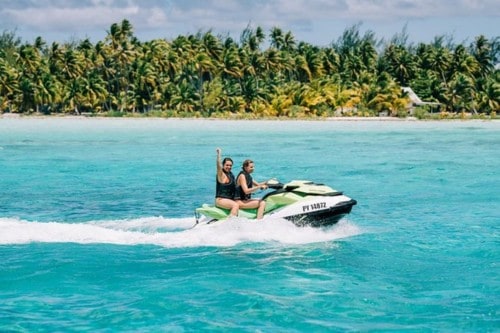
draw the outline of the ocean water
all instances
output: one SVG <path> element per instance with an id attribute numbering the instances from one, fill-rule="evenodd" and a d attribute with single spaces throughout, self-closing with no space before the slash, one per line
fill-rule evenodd
<path id="1" fill-rule="evenodd" d="M 437 122 L 401 121 L 225 121 L 146 119 L 0 119 L 0 332 L 347 332 L 370 331 L 451 332 L 500 332 L 500 121 Z M 254 177 L 259 181 L 274 177 L 284 182 L 294 179 L 308 179 L 328 184 L 358 201 L 351 214 L 329 229 L 299 228 L 283 220 L 252 221 L 241 219 L 207 226 L 194 226 L 194 209 L 205 202 L 213 203 L 216 147 L 232 157 L 238 166 L 246 157 L 255 160 Z"/>

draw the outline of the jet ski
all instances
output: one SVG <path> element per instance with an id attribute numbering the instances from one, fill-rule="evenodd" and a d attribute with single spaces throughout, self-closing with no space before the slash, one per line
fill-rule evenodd
<path id="1" fill-rule="evenodd" d="M 267 193 L 262 199 L 266 202 L 264 217 L 268 217 L 283 218 L 292 222 L 299 227 L 307 226 L 316 227 L 326 227 L 335 224 L 343 217 L 351 212 L 353 206 L 357 204 L 357 201 L 326 185 L 306 180 L 294 180 L 284 184 L 274 179 L 266 183 L 268 187 L 272 191 Z M 195 210 L 196 223 L 210 223 L 223 220 L 229 217 L 229 210 L 220 208 L 213 205 L 205 204 Z M 256 219 L 257 209 L 240 209 L 238 217 L 250 219 Z"/>

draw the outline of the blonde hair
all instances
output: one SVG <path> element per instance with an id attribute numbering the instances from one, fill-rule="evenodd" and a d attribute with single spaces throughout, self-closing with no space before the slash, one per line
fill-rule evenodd
<path id="1" fill-rule="evenodd" d="M 244 160 L 244 161 L 242 165 L 242 168 L 243 170 L 247 167 L 252 163 L 255 163 L 252 160 L 248 159 Z"/>

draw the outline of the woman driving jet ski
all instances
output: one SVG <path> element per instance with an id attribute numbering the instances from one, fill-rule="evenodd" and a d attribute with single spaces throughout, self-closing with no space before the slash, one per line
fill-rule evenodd
<path id="1" fill-rule="evenodd" d="M 266 204 L 264 200 L 258 199 L 252 199 L 251 196 L 253 192 L 260 190 L 267 189 L 266 182 L 260 183 L 252 179 L 251 172 L 252 174 L 254 170 L 254 163 L 251 159 L 247 159 L 243 162 L 242 169 L 236 179 L 236 186 L 235 199 L 239 206 L 239 208 L 246 209 L 257 208 L 257 219 L 262 219 L 264 212 Z"/>

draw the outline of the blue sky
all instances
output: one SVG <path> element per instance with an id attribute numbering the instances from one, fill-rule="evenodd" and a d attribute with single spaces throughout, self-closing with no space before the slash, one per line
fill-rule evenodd
<path id="1" fill-rule="evenodd" d="M 32 42 L 37 36 L 41 36 L 49 43 L 53 41 L 62 42 L 89 37 L 94 42 L 104 39 L 111 24 L 127 19 L 132 23 L 135 35 L 142 41 L 159 38 L 173 39 L 177 36 L 207 31 L 239 39 L 241 32 L 249 25 L 254 28 L 260 25 L 267 35 L 272 27 L 278 27 L 285 31 L 291 31 L 297 40 L 320 46 L 328 45 L 339 38 L 346 28 L 359 24 L 360 32 L 373 31 L 376 37 L 388 39 L 401 32 L 405 26 L 410 42 L 430 42 L 437 36 L 445 35 L 452 37 L 455 42 L 472 42 L 475 37 L 482 34 L 489 38 L 500 36 L 500 0 L 266 0 L 94 0 L 0 0 L 0 32 L 13 31 L 24 41 Z"/>

